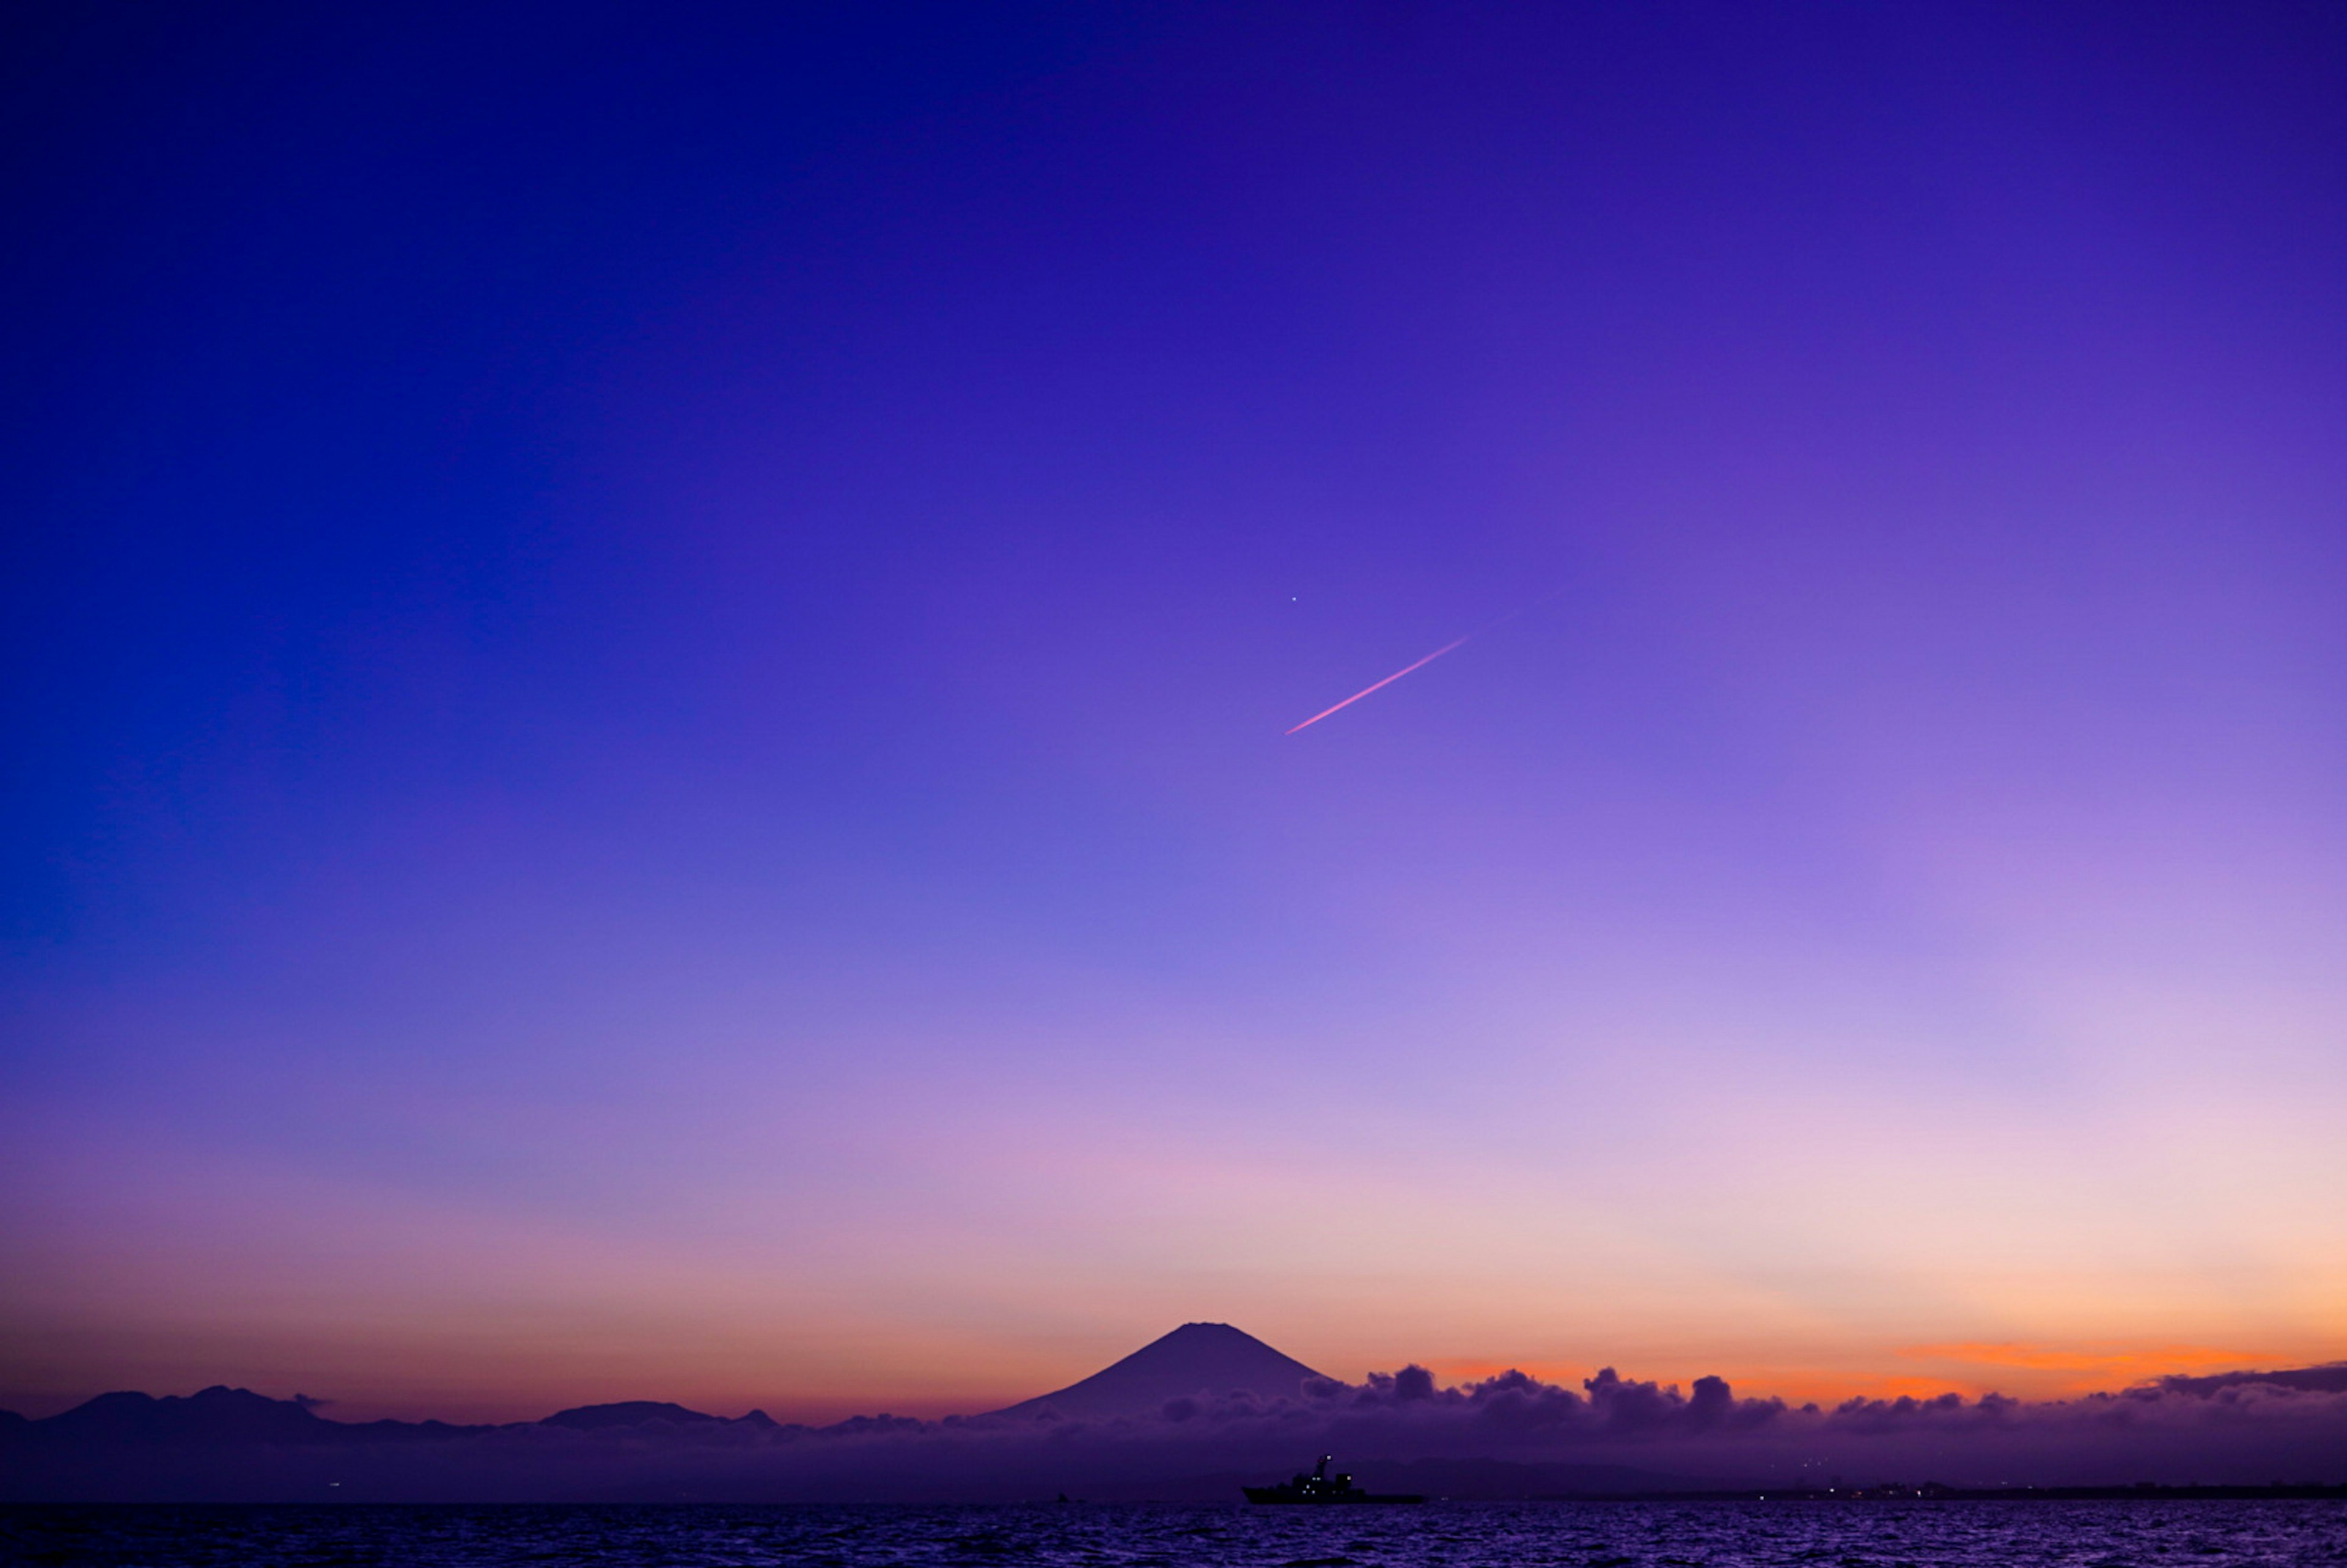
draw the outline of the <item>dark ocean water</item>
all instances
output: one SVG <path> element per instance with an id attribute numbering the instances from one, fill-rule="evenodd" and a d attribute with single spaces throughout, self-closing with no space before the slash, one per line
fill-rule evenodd
<path id="1" fill-rule="evenodd" d="M 328 1565 L 473 1568 L 580 1563 L 701 1568 L 765 1564 L 1245 1564 L 1254 1568 L 1564 1564 L 1576 1568 L 1727 1568 L 1782 1564 L 1810 1568 L 1891 1568 L 1899 1564 L 2075 1564 L 2091 1568 L 2139 1564 L 2347 1564 L 2347 1502 L 2193 1501 L 2086 1502 L 1432 1504 L 1422 1508 L 1324 1510 L 1181 1506 L 817 1507 L 657 1506 L 25 1507 L 0 1510 L 0 1563 L 170 1567 L 324 1568 Z"/>

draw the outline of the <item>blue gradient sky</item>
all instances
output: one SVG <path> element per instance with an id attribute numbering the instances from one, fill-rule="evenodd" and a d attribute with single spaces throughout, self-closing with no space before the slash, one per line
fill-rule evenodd
<path id="1" fill-rule="evenodd" d="M 109 1387 L 301 1389 L 358 1414 L 530 1415 L 580 1399 L 650 1397 L 799 1415 L 979 1409 L 1068 1380 L 1185 1319 L 1231 1320 L 1319 1368 L 1715 1372 L 1797 1397 L 1932 1386 L 2049 1393 L 2171 1369 L 2347 1357 L 2347 24 L 2321 6 L 781 8 L 73 9 L 12 24 L 5 500 L 5 983 L 0 1084 L 0 1404 L 38 1414 Z M 1469 630 L 1525 612 L 1300 735 L 1284 729 Z"/>

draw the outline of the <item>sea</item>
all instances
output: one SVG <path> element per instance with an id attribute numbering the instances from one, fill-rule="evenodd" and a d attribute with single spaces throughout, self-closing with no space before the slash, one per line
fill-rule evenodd
<path id="1" fill-rule="evenodd" d="M 578 1505 L 22 1506 L 0 1508 L 0 1563 L 143 1568 L 507 1568 L 600 1564 L 671 1568 L 892 1564 L 1246 1565 L 1250 1568 L 1470 1568 L 1555 1563 L 1572 1568 L 1892 1568 L 1896 1565 L 1962 1565 L 2347 1564 L 2347 1500 L 2030 1501 L 1433 1503 L 1416 1508 L 1317 1509 L 1169 1505 L 885 1506 Z"/>

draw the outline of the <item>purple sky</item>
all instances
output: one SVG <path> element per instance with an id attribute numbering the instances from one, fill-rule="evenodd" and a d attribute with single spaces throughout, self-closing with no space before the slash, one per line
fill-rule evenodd
<path id="1" fill-rule="evenodd" d="M 782 1416 L 981 1409 L 1068 1381 L 1186 1319 L 1230 1320 L 1325 1370 L 1723 1372 L 1756 1394 L 2110 1388 L 2157 1371 L 2347 1358 L 2347 15 L 2325 6 L 777 8 L 769 15 L 501 6 L 68 10 L 9 23 L 5 620 L 5 968 L 0 994 L 0 1406 L 42 1414 L 110 1387 L 302 1389 L 358 1414 L 529 1415 L 591 1399 L 655 1398 Z M 1466 645 L 1298 734 L 1285 729 L 1479 627 Z"/>

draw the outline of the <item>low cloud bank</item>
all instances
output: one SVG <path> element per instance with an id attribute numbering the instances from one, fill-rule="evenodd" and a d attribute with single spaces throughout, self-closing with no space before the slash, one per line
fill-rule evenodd
<path id="1" fill-rule="evenodd" d="M 1512 1372 L 1446 1389 L 1420 1366 L 1351 1383 L 1305 1378 L 1292 1397 L 1187 1395 L 1129 1415 L 1073 1419 L 1047 1410 L 928 1421 L 880 1415 L 819 1428 L 774 1423 L 760 1414 L 728 1421 L 667 1405 L 610 1406 L 507 1427 L 332 1422 L 300 1402 L 219 1389 L 182 1400 L 116 1394 L 45 1421 L 0 1423 L 0 1495 L 12 1499 L 929 1501 L 1076 1497 L 1236 1500 L 1239 1481 L 1279 1478 L 1328 1451 L 1368 1483 L 1459 1496 L 1515 1496 L 1935 1481 L 1957 1486 L 2347 1481 L 2347 1366 L 2181 1378 L 2065 1401 L 2029 1402 L 1998 1396 L 1852 1400 L 1829 1408 L 1737 1396 L 1724 1379 L 1705 1376 L 1684 1389 L 1604 1371 L 1573 1388 Z"/>

